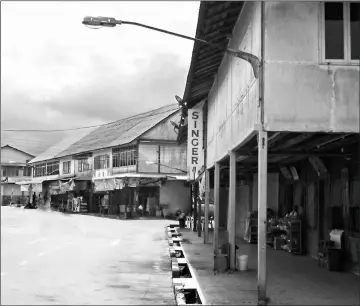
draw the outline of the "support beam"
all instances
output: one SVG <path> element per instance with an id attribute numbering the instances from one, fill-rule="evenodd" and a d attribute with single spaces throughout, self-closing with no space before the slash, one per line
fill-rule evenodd
<path id="1" fill-rule="evenodd" d="M 209 221 L 209 206 L 210 186 L 210 179 L 209 174 L 210 176 L 209 170 L 206 170 L 205 173 L 205 199 L 204 218 L 204 242 L 206 245 L 209 241 L 209 225 L 208 227 Z"/>
<path id="2" fill-rule="evenodd" d="M 196 183 L 197 182 L 193 181 L 192 186 L 192 204 L 194 208 L 193 209 L 193 221 L 194 219 L 193 226 L 193 231 L 196 232 L 197 230 L 197 220 L 198 216 L 197 205 L 197 196 Z"/>
<path id="3" fill-rule="evenodd" d="M 199 196 L 200 194 L 199 182 L 196 182 L 197 190 L 197 203 L 198 207 L 197 211 L 198 211 L 197 229 L 198 237 L 202 237 L 201 236 L 202 229 L 201 224 L 202 211 L 200 198 Z"/>
<path id="4" fill-rule="evenodd" d="M 280 145 L 275 147 L 273 150 L 275 151 L 279 151 L 285 149 L 289 147 L 292 147 L 301 143 L 310 138 L 314 136 L 314 134 L 312 133 L 304 133 L 290 139 L 284 143 Z"/>
<path id="5" fill-rule="evenodd" d="M 267 219 L 267 132 L 263 131 L 259 131 L 258 138 L 259 147 L 258 152 L 258 270 L 258 302 L 266 304 L 267 298 L 266 294 L 267 278 L 266 253 Z"/>
<path id="6" fill-rule="evenodd" d="M 234 151 L 229 151 L 230 161 L 230 167 L 229 190 L 229 207 L 228 211 L 229 217 L 229 224 L 228 228 L 229 234 L 230 254 L 230 270 L 235 271 L 236 269 L 236 217 L 235 219 L 236 213 L 236 155 Z"/>
<path id="7" fill-rule="evenodd" d="M 219 253 L 219 224 L 220 202 L 220 163 L 215 161 L 214 182 L 214 232 L 213 247 L 214 259 L 213 268 L 216 272 L 218 269 L 217 261 Z"/>

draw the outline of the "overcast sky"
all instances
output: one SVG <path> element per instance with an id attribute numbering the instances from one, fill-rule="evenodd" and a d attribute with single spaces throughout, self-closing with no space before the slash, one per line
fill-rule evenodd
<path id="1" fill-rule="evenodd" d="M 191 59 L 193 43 L 187 40 L 129 25 L 91 30 L 80 23 L 84 16 L 108 16 L 120 19 L 139 22 L 191 36 L 195 35 L 198 14 L 199 2 L 121 2 L 72 2 L 13 2 L 1 2 L 1 129 L 47 129 L 68 128 L 106 123 L 175 102 L 174 94 L 182 96 Z M 12 133 L 2 131 L 1 145 L 9 143 L 37 154 L 50 144 L 64 137 L 64 133 Z"/>

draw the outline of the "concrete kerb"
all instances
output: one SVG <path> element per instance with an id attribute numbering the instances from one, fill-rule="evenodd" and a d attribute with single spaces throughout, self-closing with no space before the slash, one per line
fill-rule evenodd
<path id="1" fill-rule="evenodd" d="M 200 299 L 202 304 L 206 304 L 205 299 L 198 282 L 193 268 L 186 258 L 185 252 L 181 245 L 182 239 L 178 237 L 180 236 L 175 227 L 168 226 L 167 229 L 168 235 L 171 231 L 171 237 L 168 236 L 169 246 L 169 252 L 171 260 L 171 264 L 172 274 L 173 279 L 172 279 L 175 301 L 177 305 L 187 305 L 184 290 L 188 289 L 192 290 L 196 290 Z M 179 264 L 187 264 L 192 277 L 190 278 L 181 278 Z M 176 251 L 181 251 L 184 257 L 185 258 L 176 258 Z M 174 242 L 179 242 L 179 246 L 174 246 Z"/>

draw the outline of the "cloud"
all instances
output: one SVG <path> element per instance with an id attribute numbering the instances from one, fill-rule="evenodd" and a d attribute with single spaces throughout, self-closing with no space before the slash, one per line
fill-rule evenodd
<path id="1" fill-rule="evenodd" d="M 176 102 L 173 96 L 182 92 L 185 84 L 186 69 L 178 65 L 176 56 L 168 54 L 156 54 L 145 63 L 142 63 L 138 68 L 139 73 L 132 76 L 128 76 L 120 71 L 112 68 L 104 68 L 106 65 L 99 67 L 89 81 L 82 85 L 78 86 L 69 86 L 55 99 L 48 101 L 45 107 L 50 109 L 59 111 L 62 115 L 69 115 L 78 114 L 78 116 L 93 119 L 102 120 L 107 122 L 116 120 L 135 114 L 133 113 L 143 112 Z"/>
<path id="2" fill-rule="evenodd" d="M 81 24 L 82 18 L 87 15 L 112 16 L 143 23 L 191 36 L 195 35 L 199 2 L 56 2 L 52 3 L 40 2 L 2 2 L 1 35 L 2 52 L 1 81 L 1 123 L 2 129 L 58 129 L 101 124 L 113 121 L 175 102 L 174 94 L 181 95 L 184 90 L 186 77 L 190 62 L 193 42 L 141 28 L 128 26 L 90 30 Z M 65 133 L 18 133 L 2 132 L 2 143 L 11 141 L 37 152 L 64 137 Z M 13 23 L 19 19 L 22 23 Z"/>

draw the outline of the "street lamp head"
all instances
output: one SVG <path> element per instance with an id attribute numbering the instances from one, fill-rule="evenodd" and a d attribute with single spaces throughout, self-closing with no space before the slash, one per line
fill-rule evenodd
<path id="1" fill-rule="evenodd" d="M 147 165 L 156 164 L 155 162 L 151 161 L 147 161 L 145 162 Z"/>
<path id="2" fill-rule="evenodd" d="M 84 19 L 82 23 L 85 25 L 96 26 L 114 27 L 118 24 L 121 24 L 121 22 L 116 20 L 115 18 L 109 17 L 94 17 L 86 16 L 88 17 L 84 17 Z"/>

